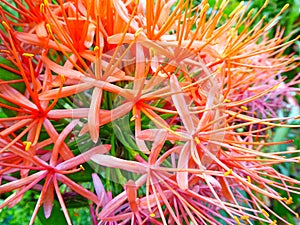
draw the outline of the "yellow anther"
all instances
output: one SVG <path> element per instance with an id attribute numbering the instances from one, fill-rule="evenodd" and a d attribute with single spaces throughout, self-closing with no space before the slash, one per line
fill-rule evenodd
<path id="1" fill-rule="evenodd" d="M 285 202 L 288 206 L 289 205 L 293 203 L 293 198 L 291 197 L 288 198 L 290 199 L 285 200 Z"/>
<path id="2" fill-rule="evenodd" d="M 241 106 L 240 108 L 246 111 L 248 111 L 248 108 L 245 106 Z"/>
<path id="3" fill-rule="evenodd" d="M 34 54 L 28 53 L 24 53 L 21 55 L 27 57 L 31 58 L 35 55 Z"/>
<path id="4" fill-rule="evenodd" d="M 196 143 L 196 144 L 200 144 L 201 142 L 199 138 L 197 137 L 195 137 L 194 139 Z"/>
<path id="5" fill-rule="evenodd" d="M 237 223 L 238 225 L 242 225 L 241 224 L 237 216 L 233 216 L 233 218 Z"/>
<path id="6" fill-rule="evenodd" d="M 221 73 L 222 69 L 220 65 L 217 67 L 217 72 L 220 73 Z"/>
<path id="7" fill-rule="evenodd" d="M 83 165 L 78 166 L 80 167 L 82 171 L 85 171 L 85 167 L 84 169 Z"/>
<path id="8" fill-rule="evenodd" d="M 49 4 L 48 0 L 44 0 L 44 4 L 47 8 L 49 5 Z"/>
<path id="9" fill-rule="evenodd" d="M 299 218 L 299 214 L 297 213 L 295 213 L 295 217 L 298 219 Z"/>
<path id="10" fill-rule="evenodd" d="M 263 209 L 261 210 L 263 214 L 267 217 L 269 217 L 269 213 Z"/>
<path id="11" fill-rule="evenodd" d="M 244 220 L 248 220 L 250 217 L 248 215 L 244 215 L 240 217 L 242 218 L 240 219 Z"/>
<path id="12" fill-rule="evenodd" d="M 143 30 L 143 28 L 139 28 L 135 33 L 134 36 L 137 37 L 140 35 Z"/>
<path id="13" fill-rule="evenodd" d="M 1 22 L 5 29 L 7 30 L 11 30 L 8 24 L 4 21 Z"/>
<path id="14" fill-rule="evenodd" d="M 51 26 L 48 22 L 46 25 L 46 28 L 49 34 L 52 34 L 52 31 Z"/>
<path id="15" fill-rule="evenodd" d="M 94 49 L 94 51 L 99 51 L 99 47 L 97 46 L 95 46 Z"/>
<path id="16" fill-rule="evenodd" d="M 130 118 L 130 122 L 131 122 L 138 118 L 138 117 L 139 116 L 135 115 Z"/>
<path id="17" fill-rule="evenodd" d="M 273 222 L 268 225 L 276 225 L 277 224 L 277 220 L 274 220 Z"/>
<path id="18" fill-rule="evenodd" d="M 152 217 L 155 217 L 155 215 L 156 214 L 152 213 L 151 212 L 150 217 L 154 218 Z"/>
<path id="19" fill-rule="evenodd" d="M 232 169 L 229 169 L 228 171 L 224 173 L 224 176 L 228 176 L 228 175 L 232 174 Z"/>
<path id="20" fill-rule="evenodd" d="M 270 185 L 273 185 L 274 183 L 275 182 L 271 181 L 267 183 Z"/>
<path id="21" fill-rule="evenodd" d="M 25 150 L 28 151 L 30 149 L 32 142 L 28 141 L 24 141 L 23 143 L 25 146 Z"/>
<path id="22" fill-rule="evenodd" d="M 11 53 L 7 50 L 0 50 L 1 53 Z"/>
<path id="23" fill-rule="evenodd" d="M 250 184 L 251 182 L 251 177 L 249 176 L 247 176 L 247 179 Z"/>
<path id="24" fill-rule="evenodd" d="M 41 3 L 40 6 L 40 12 L 43 13 L 46 11 L 44 9 L 45 7 L 44 3 Z"/>
<path id="25" fill-rule="evenodd" d="M 132 4 L 133 2 L 136 6 L 137 5 L 139 4 L 139 0 L 132 0 Z"/>
<path id="26" fill-rule="evenodd" d="M 60 79 L 62 83 L 65 83 L 66 81 L 66 79 L 64 75 L 62 74 L 58 75 L 60 76 Z"/>
<path id="27" fill-rule="evenodd" d="M 155 54 L 154 48 L 152 47 L 150 47 L 149 51 L 150 49 L 150 54 L 152 58 Z"/>
<path id="28" fill-rule="evenodd" d="M 290 5 L 288 4 L 289 3 L 285 4 L 283 8 L 282 8 L 280 12 L 282 12 L 286 10 Z"/>
<path id="29" fill-rule="evenodd" d="M 225 99 L 224 102 L 226 103 L 230 103 L 232 101 L 229 99 Z"/>

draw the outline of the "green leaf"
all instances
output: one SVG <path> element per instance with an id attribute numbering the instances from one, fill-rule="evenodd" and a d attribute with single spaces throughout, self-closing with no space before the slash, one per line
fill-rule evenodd
<path id="1" fill-rule="evenodd" d="M 44 210 L 43 205 L 40 209 L 38 213 L 38 217 L 40 221 L 43 225 L 67 225 L 67 222 L 61 209 L 59 202 L 56 200 L 54 200 L 54 203 L 51 215 L 47 220 L 44 215 Z"/>

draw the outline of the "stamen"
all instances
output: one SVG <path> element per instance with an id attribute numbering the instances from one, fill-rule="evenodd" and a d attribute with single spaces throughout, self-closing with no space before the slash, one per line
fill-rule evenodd
<path id="1" fill-rule="evenodd" d="M 43 15 L 45 13 L 45 9 L 44 11 L 45 6 L 44 3 L 41 3 L 40 6 L 40 11 Z"/>
<path id="2" fill-rule="evenodd" d="M 47 8 L 49 5 L 49 4 L 48 0 L 44 0 L 44 4 Z"/>
<path id="3" fill-rule="evenodd" d="M 249 176 L 247 176 L 247 179 L 250 184 L 251 182 L 251 177 Z"/>
<path id="4" fill-rule="evenodd" d="M 233 216 L 234 220 L 236 221 L 238 225 L 242 225 L 241 224 L 238 218 L 236 217 L 238 216 Z"/>
<path id="5" fill-rule="evenodd" d="M 4 21 L 1 22 L 5 29 L 9 31 L 10 30 L 11 30 L 8 24 Z"/>
<path id="6" fill-rule="evenodd" d="M 1 53 L 11 53 L 7 50 L 0 50 Z"/>
<path id="7" fill-rule="evenodd" d="M 271 225 L 276 225 L 277 224 L 277 220 L 275 220 L 271 223 L 269 224 Z"/>
<path id="8" fill-rule="evenodd" d="M 60 74 L 60 79 L 63 85 L 66 81 L 66 79 L 64 75 Z"/>
<path id="9" fill-rule="evenodd" d="M 35 55 L 34 54 L 28 53 L 24 53 L 21 55 L 27 57 L 31 58 Z"/>
<path id="10" fill-rule="evenodd" d="M 290 199 L 285 200 L 285 202 L 288 206 L 289 205 L 293 203 L 293 198 L 291 197 L 288 198 Z"/>
<path id="11" fill-rule="evenodd" d="M 82 171 L 85 171 L 85 167 L 84 169 L 83 165 L 80 164 L 79 168 L 80 167 Z"/>
<path id="12" fill-rule="evenodd" d="M 135 33 L 134 36 L 137 37 L 140 35 L 143 30 L 143 28 L 139 28 Z"/>
<path id="13" fill-rule="evenodd" d="M 25 145 L 25 149 L 27 152 L 30 148 L 32 143 L 29 141 L 24 141 L 23 144 Z"/>
<path id="14" fill-rule="evenodd" d="M 232 169 L 229 169 L 228 171 L 224 173 L 224 176 L 228 176 L 228 175 L 232 174 Z"/>
<path id="15" fill-rule="evenodd" d="M 48 22 L 46 25 L 46 28 L 49 34 L 53 34 L 52 31 L 51 26 Z"/>
<path id="16" fill-rule="evenodd" d="M 200 144 L 201 142 L 198 137 L 195 137 L 194 139 L 196 143 L 196 144 Z"/>
<path id="17" fill-rule="evenodd" d="M 151 212 L 150 217 L 154 218 L 152 217 L 155 217 L 155 215 L 156 214 L 152 213 Z"/>
<path id="18" fill-rule="evenodd" d="M 246 111 L 248 111 L 248 108 L 245 106 L 241 106 L 240 108 Z"/>
<path id="19" fill-rule="evenodd" d="M 270 216 L 268 212 L 265 210 L 263 209 L 261 210 L 263 214 L 267 217 L 269 217 Z"/>
<path id="20" fill-rule="evenodd" d="M 240 219 L 244 220 L 248 220 L 250 217 L 248 215 L 244 215 L 240 217 L 242 218 Z"/>
<path id="21" fill-rule="evenodd" d="M 232 101 L 230 99 L 226 99 L 225 98 L 224 103 L 228 103 Z"/>
<path id="22" fill-rule="evenodd" d="M 99 51 L 99 47 L 97 46 L 95 46 L 94 49 L 95 52 L 98 52 Z"/>

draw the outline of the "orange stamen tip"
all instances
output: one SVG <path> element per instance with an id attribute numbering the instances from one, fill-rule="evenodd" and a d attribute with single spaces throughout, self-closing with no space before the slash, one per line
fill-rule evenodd
<path id="1" fill-rule="evenodd" d="M 140 35 L 143 30 L 143 28 L 139 28 L 135 33 L 134 36 L 137 37 Z"/>
<path id="2" fill-rule="evenodd" d="M 85 169 L 82 165 L 78 166 L 80 167 L 82 171 L 85 171 Z"/>
<path id="3" fill-rule="evenodd" d="M 242 225 L 241 224 L 238 218 L 236 217 L 238 216 L 233 216 L 233 218 L 237 223 L 238 225 Z"/>
<path id="4" fill-rule="evenodd" d="M 295 119 L 300 119 L 300 115 L 295 117 L 293 118 Z"/>
<path id="5" fill-rule="evenodd" d="M 25 150 L 28 151 L 30 149 L 32 142 L 28 141 L 24 141 L 23 143 L 25 146 Z"/>
<path id="6" fill-rule="evenodd" d="M 230 103 L 232 101 L 229 99 L 225 99 L 224 102 L 226 103 Z"/>
<path id="7" fill-rule="evenodd" d="M 244 215 L 240 217 L 242 218 L 240 219 L 244 220 L 248 220 L 250 217 L 248 215 Z"/>
<path id="8" fill-rule="evenodd" d="M 289 205 L 293 203 L 293 198 L 291 197 L 288 198 L 290 199 L 285 200 L 285 202 L 288 206 Z"/>
<path id="9" fill-rule="evenodd" d="M 228 176 L 228 175 L 232 174 L 232 169 L 230 169 L 224 173 L 224 176 Z"/>
<path id="10" fill-rule="evenodd" d="M 4 21 L 1 22 L 5 29 L 10 30 L 11 30 L 8 24 Z"/>
<path id="11" fill-rule="evenodd" d="M 133 2 L 136 6 L 137 5 L 139 4 L 139 0 L 132 0 L 132 4 Z"/>
<path id="12" fill-rule="evenodd" d="M 197 137 L 195 137 L 194 139 L 196 143 L 196 144 L 200 144 L 201 142 L 199 138 Z"/>
<path id="13" fill-rule="evenodd" d="M 154 218 L 152 217 L 155 217 L 155 215 L 156 214 L 152 213 L 151 212 L 150 217 Z"/>
<path id="14" fill-rule="evenodd" d="M 44 9 L 45 7 L 44 3 L 41 3 L 40 6 L 40 12 L 43 13 L 44 13 Z"/>
<path id="15" fill-rule="evenodd" d="M 248 108 L 245 106 L 241 106 L 240 108 L 246 111 L 248 111 Z"/>
<path id="16" fill-rule="evenodd" d="M 263 209 L 261 210 L 263 214 L 267 217 L 269 217 L 270 216 L 268 212 Z"/>
<path id="17" fill-rule="evenodd" d="M 48 22 L 46 25 L 46 28 L 49 34 L 52 34 L 52 31 L 51 26 Z"/>
<path id="18" fill-rule="evenodd" d="M 250 184 L 251 182 L 251 177 L 249 176 L 247 176 L 247 179 Z"/>
<path id="19" fill-rule="evenodd" d="M 31 58 L 35 55 L 34 54 L 28 53 L 24 53 L 21 55 L 27 57 Z"/>
<path id="20" fill-rule="evenodd" d="M 276 225 L 277 224 L 277 220 L 275 220 L 271 223 L 269 224 L 271 225 Z"/>
<path id="21" fill-rule="evenodd" d="M 94 49 L 94 51 L 99 51 L 99 47 L 97 46 L 95 46 Z"/>

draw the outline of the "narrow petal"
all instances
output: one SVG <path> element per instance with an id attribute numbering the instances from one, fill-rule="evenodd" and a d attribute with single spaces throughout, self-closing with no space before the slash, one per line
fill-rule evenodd
<path id="1" fill-rule="evenodd" d="M 94 162 L 102 166 L 105 166 L 111 168 L 117 168 L 131 172 L 142 174 L 146 173 L 146 166 L 143 164 L 138 162 L 126 160 L 114 157 L 109 155 L 104 155 L 96 154 L 91 157 L 91 158 Z"/>
<path id="2" fill-rule="evenodd" d="M 189 112 L 186 102 L 184 98 L 184 94 L 181 92 L 183 92 L 175 75 L 172 75 L 170 79 L 170 83 L 171 91 L 172 92 L 176 94 L 172 94 L 172 99 L 176 108 L 185 127 L 191 135 L 194 130 L 194 126 L 193 122 L 191 118 L 191 114 Z"/>

